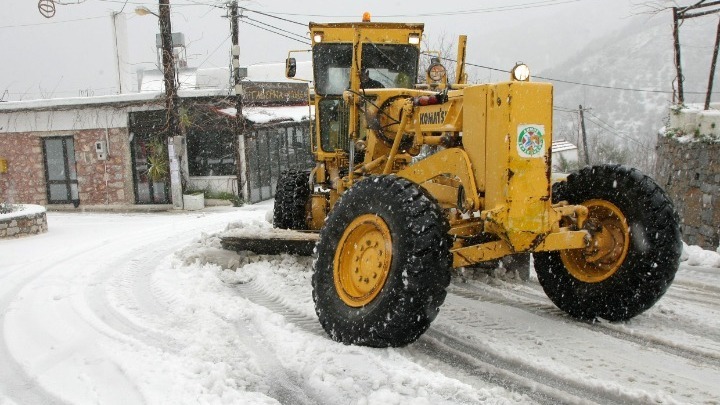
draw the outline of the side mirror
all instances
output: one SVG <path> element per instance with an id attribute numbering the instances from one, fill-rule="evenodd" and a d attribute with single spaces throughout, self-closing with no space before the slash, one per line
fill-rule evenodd
<path id="1" fill-rule="evenodd" d="M 295 77 L 296 73 L 297 66 L 296 59 L 294 58 L 287 58 L 286 61 L 286 76 L 287 78 L 291 78 Z"/>

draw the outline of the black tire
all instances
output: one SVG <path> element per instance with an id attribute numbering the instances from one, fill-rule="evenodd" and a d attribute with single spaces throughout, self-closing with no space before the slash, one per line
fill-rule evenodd
<path id="1" fill-rule="evenodd" d="M 310 171 L 288 170 L 281 173 L 276 186 L 276 192 L 274 204 L 273 219 L 273 226 L 276 228 L 298 230 L 305 230 L 308 228 L 306 218 L 306 206 L 310 197 L 310 188 L 308 183 Z"/>
<path id="2" fill-rule="evenodd" d="M 316 312 L 323 327 L 333 340 L 344 343 L 377 347 L 402 346 L 414 341 L 428 329 L 445 298 L 451 275 L 452 257 L 450 250 L 453 242 L 448 234 L 449 224 L 438 203 L 426 190 L 408 180 L 392 175 L 370 177 L 359 182 L 344 194 L 332 210 L 320 234 L 320 240 L 316 246 L 317 254 L 312 281 Z M 344 301 L 336 285 L 334 264 L 336 252 L 351 223 L 365 214 L 378 218 L 387 226 L 391 240 L 391 259 L 388 265 L 387 277 L 374 298 L 360 306 L 351 306 Z M 344 253 L 357 254 L 357 245 Z"/>
<path id="3" fill-rule="evenodd" d="M 566 267 L 560 252 L 534 253 L 534 265 L 538 279 L 547 295 L 558 307 L 574 317 L 585 320 L 600 318 L 611 321 L 621 321 L 629 319 L 650 308 L 665 292 L 673 280 L 678 267 L 682 246 L 678 216 L 669 197 L 652 179 L 637 170 L 617 165 L 605 165 L 585 168 L 570 175 L 565 183 L 558 183 L 553 186 L 553 202 L 566 200 L 571 204 L 589 205 L 611 203 L 619 209 L 627 224 L 627 252 L 623 259 L 618 260 L 619 267 L 605 279 L 595 282 L 586 282 L 573 275 Z"/>

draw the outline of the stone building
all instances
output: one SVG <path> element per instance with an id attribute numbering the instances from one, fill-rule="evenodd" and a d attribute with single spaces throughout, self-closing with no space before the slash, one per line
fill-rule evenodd
<path id="1" fill-rule="evenodd" d="M 165 176 L 154 180 L 148 174 L 153 155 L 154 141 L 163 130 L 165 121 L 164 100 L 160 93 L 153 92 L 94 97 L 6 102 L 0 103 L 0 201 L 43 205 L 67 208 L 82 206 L 122 206 L 138 204 L 170 204 L 181 209 L 181 201 L 173 201 L 170 189 L 173 168 L 184 189 L 204 190 L 240 195 L 251 201 L 271 198 L 279 171 L 292 167 L 310 167 L 312 157 L 309 144 L 311 112 L 307 104 L 307 85 L 288 83 L 248 83 L 248 106 L 243 111 L 248 125 L 242 137 L 236 137 L 230 112 L 235 100 L 222 90 L 184 90 L 179 92 L 181 116 L 185 134 L 171 141 L 162 152 L 169 162 Z"/>

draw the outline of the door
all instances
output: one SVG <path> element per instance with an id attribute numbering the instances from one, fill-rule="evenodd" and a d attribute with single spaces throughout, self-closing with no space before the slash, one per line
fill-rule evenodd
<path id="1" fill-rule="evenodd" d="M 133 169 L 134 186 L 136 199 L 136 204 L 169 204 L 169 178 L 157 180 L 152 180 L 148 174 L 149 165 L 148 158 L 151 152 L 150 145 L 150 133 L 138 132 L 138 133 L 132 132 L 131 150 Z"/>
<path id="2" fill-rule="evenodd" d="M 45 168 L 45 172 L 47 191 L 47 199 L 49 204 L 63 204 L 72 203 L 77 207 L 79 204 L 79 198 L 76 166 L 73 137 L 52 137 L 43 139 L 43 149 Z"/>

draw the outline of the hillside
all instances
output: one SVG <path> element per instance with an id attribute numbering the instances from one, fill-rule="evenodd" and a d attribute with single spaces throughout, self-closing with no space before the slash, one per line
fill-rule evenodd
<path id="1" fill-rule="evenodd" d="M 634 18 L 622 29 L 591 42 L 579 53 L 553 68 L 538 73 L 537 76 L 581 83 L 627 89 L 639 89 L 651 91 L 618 90 L 555 82 L 555 137 L 578 142 L 579 125 L 578 104 L 590 110 L 585 116 L 592 163 L 624 161 L 648 171 L 652 168 L 654 154 L 646 151 L 653 151 L 657 131 L 663 126 L 668 109 L 672 102 L 672 84 L 675 74 L 672 43 L 672 25 L 670 16 L 668 11 L 656 17 L 640 16 Z M 716 27 L 716 18 L 709 18 L 685 22 L 680 32 L 685 80 L 686 102 L 703 102 L 706 89 Z M 718 75 L 716 71 L 715 80 L 717 89 Z"/>

